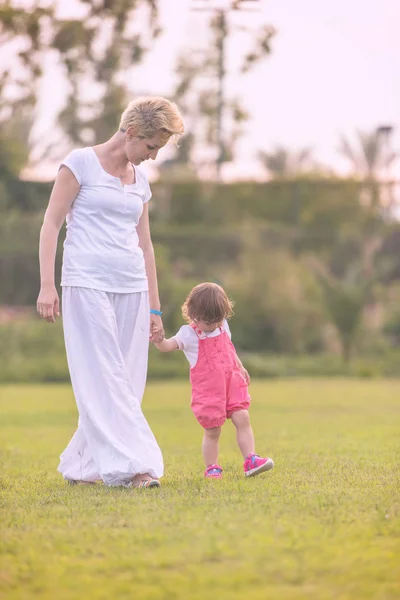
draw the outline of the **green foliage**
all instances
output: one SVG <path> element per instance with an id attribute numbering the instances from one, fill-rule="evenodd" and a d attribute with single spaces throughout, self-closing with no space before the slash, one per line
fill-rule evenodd
<path id="1" fill-rule="evenodd" d="M 246 367 L 253 378 L 280 379 L 303 378 L 307 377 L 319 379 L 328 377 L 335 378 L 359 378 L 363 379 L 390 378 L 398 378 L 399 372 L 398 366 L 400 358 L 399 350 L 388 349 L 387 344 L 383 351 L 356 356 L 350 363 L 345 364 L 339 355 L 330 353 L 307 354 L 297 355 L 277 355 L 271 354 L 241 353 L 241 358 Z"/>
<path id="2" fill-rule="evenodd" d="M 19 139 L 14 134 L 11 128 L 0 125 L 0 179 L 5 180 L 9 180 L 17 177 L 22 169 L 27 163 L 29 156 L 29 148 L 26 141 Z"/>
<path id="3" fill-rule="evenodd" d="M 42 7 L 40 2 L 35 1 L 28 7 L 23 7 L 17 2 L 7 0 L 0 5 L 0 41 L 2 50 L 8 58 L 2 64 L 0 71 L 0 89 L 1 93 L 0 108 L 0 119 L 2 123 L 6 122 L 14 112 L 26 108 L 34 108 L 36 100 L 37 88 L 37 82 L 42 72 L 42 54 L 45 44 L 43 35 L 50 22 L 54 17 L 54 7 Z"/>
<path id="4" fill-rule="evenodd" d="M 187 162 L 201 165 L 201 161 L 196 159 L 195 151 L 198 146 L 207 149 L 209 157 L 208 162 L 219 164 L 233 160 L 236 142 L 243 132 L 242 125 L 250 117 L 239 98 L 225 96 L 225 81 L 227 73 L 225 63 L 225 45 L 236 29 L 234 11 L 241 8 L 238 2 L 232 14 L 228 16 L 224 11 L 210 9 L 212 13 L 210 18 L 206 11 L 202 16 L 209 19 L 209 28 L 211 35 L 211 40 L 206 50 L 187 50 L 178 58 L 176 70 L 178 78 L 174 96 L 184 115 L 188 128 L 194 135 L 191 141 L 189 152 L 184 152 Z M 250 31 L 252 40 L 250 49 L 241 51 L 239 70 L 236 77 L 248 72 L 259 62 L 271 53 L 271 42 L 275 34 L 274 28 L 266 24 L 261 24 L 257 29 Z M 178 159 L 182 163 L 182 154 Z M 170 162 L 168 168 L 174 163 Z M 236 15 L 240 15 L 239 9 Z"/>
<path id="5" fill-rule="evenodd" d="M 37 181 L 24 181 L 19 179 L 11 178 L 0 181 L 0 210 L 9 211 L 20 211 L 23 213 L 30 213 L 28 221 L 36 223 L 38 213 L 42 217 L 47 206 L 53 183 Z M 28 218 L 21 215 L 21 221 Z M 2 220 L 7 219 L 4 215 Z M 0 227 L 4 226 L 0 222 Z M 15 220 L 15 214 L 13 218 Z"/>
<path id="6" fill-rule="evenodd" d="M 0 304 L 19 305 L 35 305 L 38 292 L 40 279 L 39 274 L 38 245 L 40 229 L 43 219 L 43 213 L 30 214 L 15 211 L 4 214 L 0 222 L 0 278 L 5 284 L 0 287 Z M 57 254 L 56 269 L 56 281 L 60 280 L 61 260 L 61 249 L 64 235 L 62 231 L 59 240 L 59 250 Z"/>
<path id="7" fill-rule="evenodd" d="M 325 305 L 332 321 L 337 329 L 341 339 L 342 345 L 343 358 L 345 362 L 349 361 L 354 338 L 362 316 L 363 309 L 366 303 L 366 296 L 365 289 L 361 286 L 354 282 L 342 281 L 335 281 L 330 277 L 321 274 L 319 279 L 324 295 Z"/>
<path id="8" fill-rule="evenodd" d="M 241 239 L 237 232 L 227 229 L 214 230 L 203 226 L 199 227 L 168 227 L 155 225 L 152 230 L 153 241 L 167 248 L 174 266 L 180 276 L 192 278 L 216 277 L 221 270 L 235 263 L 239 256 L 242 245 Z"/>
<path id="9" fill-rule="evenodd" d="M 392 287 L 389 292 L 389 297 L 388 308 L 383 328 L 383 332 L 390 341 L 393 346 L 398 347 L 400 344 L 400 286 L 398 285 Z"/>
<path id="10" fill-rule="evenodd" d="M 378 381 L 298 380 L 287 382 L 253 383 L 251 417 L 259 452 L 275 458 L 275 470 L 255 478 L 245 479 L 232 425 L 223 426 L 220 461 L 225 471 L 222 481 L 205 481 L 201 456 L 201 430 L 190 412 L 190 392 L 188 384 L 159 382 L 147 386 L 143 408 L 164 454 L 166 470 L 160 490 L 115 489 L 102 486 L 67 486 L 56 469 L 59 457 L 76 428 L 77 412 L 70 386 L 5 386 L 0 389 L 0 449 L 2 458 L 1 593 L 8 600 L 82 600 L 127 599 L 178 600 L 266 600 L 345 600 L 397 599 L 400 594 L 398 571 L 399 542 L 398 461 L 399 383 Z"/>
<path id="11" fill-rule="evenodd" d="M 341 341 L 343 361 L 349 361 L 361 320 L 366 306 L 373 301 L 374 289 L 379 281 L 383 279 L 386 270 L 385 265 L 376 261 L 376 256 L 382 245 L 382 238 L 377 237 L 371 238 L 367 241 L 361 240 L 358 236 L 353 238 L 355 252 L 350 262 L 340 267 L 340 277 L 336 276 L 320 262 L 314 259 L 313 263 L 317 278 L 322 289 L 325 308 L 337 330 Z"/>
<path id="12" fill-rule="evenodd" d="M 318 352 L 314 337 L 318 332 L 309 325 L 310 332 L 301 331 L 304 319 L 300 308 L 291 321 L 298 330 L 293 330 L 293 338 L 289 337 L 288 329 L 282 321 L 285 313 L 276 309 L 277 324 L 263 322 L 267 313 L 259 313 L 256 305 L 250 314 L 246 309 L 250 304 L 239 310 L 241 300 L 250 302 L 249 298 L 242 298 L 236 293 L 232 296 L 237 302 L 234 316 L 231 322 L 231 328 L 235 345 L 243 362 L 253 378 L 332 377 L 398 377 L 399 351 L 389 347 L 387 343 L 381 343 L 377 348 L 371 348 L 361 356 L 353 358 L 351 364 L 343 364 L 338 355 Z M 69 382 L 69 375 L 64 346 L 62 323 L 50 324 L 40 321 L 36 318 L 0 325 L 0 382 L 30 383 L 35 382 Z M 152 344 L 150 348 L 148 379 L 153 380 L 178 378 L 187 380 L 189 376 L 189 366 L 182 352 L 160 353 Z M 170 297 L 166 293 L 167 303 L 163 307 L 164 313 L 163 318 L 167 335 L 173 335 L 183 323 L 180 313 L 180 306 L 191 286 L 186 283 L 173 288 Z M 255 328 L 249 314 L 259 323 L 263 336 Z M 285 353 L 277 354 L 274 350 L 277 344 Z M 293 355 L 293 347 L 298 351 L 303 350 L 302 354 Z M 274 351 L 266 354 L 264 349 L 269 346 Z M 304 338 L 300 337 L 299 331 L 303 333 Z M 305 352 L 314 349 L 313 353 Z"/>
<path id="13" fill-rule="evenodd" d="M 16 176 L 27 163 L 33 144 L 42 157 L 52 148 L 53 158 L 56 152 L 63 153 L 71 144 L 78 145 L 101 143 L 116 131 L 120 115 L 131 93 L 131 88 L 127 83 L 132 73 L 132 68 L 139 63 L 159 33 L 157 0 L 128 0 L 92 2 L 77 0 L 76 9 L 84 11 L 85 16 L 80 18 L 60 17 L 56 1 L 52 2 L 45 7 L 38 0 L 22 8 L 16 0 L 8 0 L 0 8 L 0 42 L 4 58 L 0 72 L 0 143 L 2 150 L 0 157 L 0 177 L 6 170 Z M 37 103 L 42 66 L 48 56 L 57 57 L 68 83 L 68 93 L 64 107 L 58 117 L 58 125 L 62 127 L 63 137 L 59 138 L 54 127 L 52 139 L 33 141 L 30 137 L 34 113 Z M 23 139 L 9 134 L 10 122 L 14 127 L 23 125 Z M 94 97 L 88 99 L 87 89 L 95 90 Z M 139 28 L 137 14 L 141 12 L 141 25 Z"/>
<path id="14" fill-rule="evenodd" d="M 385 222 L 373 206 L 360 203 L 361 183 L 349 180 L 298 177 L 294 179 L 274 180 L 266 184 L 248 183 L 217 185 L 198 181 L 154 184 L 151 217 L 152 238 L 155 245 L 164 323 L 168 334 L 174 334 L 182 323 L 180 308 L 190 289 L 201 281 L 220 281 L 236 302 L 236 314 L 231 324 L 238 350 L 265 356 L 334 353 L 338 352 L 340 338 L 344 349 L 352 347 L 355 361 L 358 352 L 367 357 L 380 354 L 387 347 L 398 345 L 394 313 L 389 321 L 385 314 L 390 288 L 398 277 L 398 225 Z M 2 213 L 0 224 L 0 304 L 35 306 L 39 285 L 38 242 L 41 224 L 51 185 L 13 180 L 0 186 L 0 204 L 12 209 Z M 28 356 L 24 349 L 19 360 L 12 362 L 12 356 L 4 364 L 10 378 L 18 377 L 19 365 L 24 362 L 27 379 L 42 371 L 39 356 Z M 66 366 L 58 351 L 50 352 L 48 358 L 43 357 L 43 371 L 38 380 L 67 377 Z M 185 374 L 185 365 L 177 358 L 156 357 L 150 371 L 152 376 Z M 382 324 L 370 329 L 365 309 L 375 303 L 384 316 Z M 311 256 L 329 273 L 329 281 L 319 286 L 313 275 Z M 59 238 L 56 266 L 56 282 L 59 278 L 64 232 Z M 263 361 L 262 373 L 268 376 L 274 369 L 269 361 Z M 365 341 L 382 339 L 382 346 L 379 350 Z M 353 374 L 350 368 L 344 365 L 338 371 Z M 391 360 L 388 356 L 388 373 L 392 373 Z M 331 373 L 324 362 L 321 372 Z M 9 335 L 19 337 L 21 333 L 12 331 Z M 291 374 L 285 365 L 283 375 Z M 367 364 L 366 371 L 376 372 Z M 386 371 L 380 365 L 377 372 Z"/>
<path id="15" fill-rule="evenodd" d="M 88 141 L 92 144 L 103 142 L 116 131 L 121 114 L 131 93 L 129 86 L 125 83 L 132 72 L 132 67 L 140 62 L 148 49 L 148 45 L 160 32 L 157 20 L 157 2 L 153 0 L 121 0 L 117 2 L 90 3 L 84 1 L 87 11 L 86 19 L 79 21 L 60 21 L 56 23 L 53 45 L 58 51 L 62 60 L 67 67 L 70 90 L 64 110 L 60 114 L 60 123 L 72 142 L 79 145 L 85 145 Z M 89 83 L 98 90 L 96 98 L 90 101 L 84 101 L 81 92 L 84 86 L 86 90 Z M 147 14 L 146 25 L 138 28 L 137 10 Z M 107 21 L 107 35 L 105 35 L 104 25 Z"/>
<path id="16" fill-rule="evenodd" d="M 302 247 L 331 246 L 343 229 L 364 230 L 368 228 L 372 230 L 376 223 L 381 223 L 380 217 L 372 207 L 365 207 L 360 204 L 361 183 L 353 180 L 343 180 L 338 178 L 300 177 L 291 179 L 275 180 L 265 183 L 246 182 L 220 185 L 201 182 L 186 182 L 173 185 L 160 183 L 153 186 L 155 199 L 162 198 L 161 202 L 155 201 L 153 209 L 154 218 L 175 225 L 186 225 L 190 223 L 214 227 L 223 225 L 238 226 L 245 220 L 251 220 L 266 224 L 277 223 L 298 229 L 291 233 L 300 240 Z"/>
<path id="17" fill-rule="evenodd" d="M 323 319 L 318 300 L 318 290 L 307 267 L 294 259 L 285 251 L 277 251 L 270 247 L 262 251 L 263 247 L 249 229 L 244 251 L 237 264 L 224 276 L 223 281 L 236 303 L 235 316 L 232 322 L 232 329 L 235 343 L 244 350 L 266 351 L 288 353 L 314 352 L 322 349 L 321 330 Z"/>
<path id="18" fill-rule="evenodd" d="M 164 192 L 168 197 L 167 218 L 169 222 L 184 225 L 203 222 L 206 215 L 206 206 L 203 200 L 203 184 L 199 181 L 178 182 L 176 184 L 163 186 L 166 188 Z"/>

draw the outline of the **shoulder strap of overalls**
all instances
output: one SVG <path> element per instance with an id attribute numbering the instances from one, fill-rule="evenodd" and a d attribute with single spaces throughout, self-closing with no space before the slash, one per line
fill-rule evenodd
<path id="1" fill-rule="evenodd" d="M 202 331 L 199 327 L 192 322 L 191 321 L 190 326 L 194 331 L 199 338 L 203 332 Z"/>

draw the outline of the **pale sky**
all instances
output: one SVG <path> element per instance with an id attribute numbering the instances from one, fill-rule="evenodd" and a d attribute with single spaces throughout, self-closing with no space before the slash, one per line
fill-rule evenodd
<path id="1" fill-rule="evenodd" d="M 255 15 L 234 13 L 233 19 L 236 24 L 246 24 L 250 30 L 262 21 L 272 24 L 278 31 L 272 43 L 273 53 L 248 76 L 227 77 L 227 89 L 240 94 L 251 115 L 234 166 L 226 165 L 226 177 L 260 176 L 260 166 L 256 157 L 259 149 L 272 149 L 276 143 L 294 149 L 311 145 L 318 160 L 344 173 L 346 164 L 337 152 L 339 134 L 353 135 L 356 129 L 370 130 L 382 124 L 394 126 L 393 147 L 400 150 L 400 38 L 398 31 L 400 20 L 400 2 L 394 0 L 261 0 L 261 12 Z M 207 38 L 207 20 L 204 14 L 191 12 L 192 0 L 160 0 L 161 22 L 164 32 L 141 67 L 135 70 L 132 85 L 133 91 L 167 95 L 173 87 L 175 57 L 183 50 L 202 46 Z M 42 90 L 42 118 L 40 124 L 45 130 L 51 106 L 63 101 L 62 85 L 55 85 L 54 74 L 44 79 Z M 228 48 L 228 66 L 235 67 L 239 50 L 245 40 L 242 33 L 231 39 Z M 56 171 L 56 165 L 45 165 L 41 171 L 42 176 L 52 177 Z M 398 162 L 394 172 L 399 175 Z M 64 0 L 70 8 L 71 0 Z"/>

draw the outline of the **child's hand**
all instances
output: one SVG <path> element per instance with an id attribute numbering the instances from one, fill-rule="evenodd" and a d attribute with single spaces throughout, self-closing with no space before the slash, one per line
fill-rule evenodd
<path id="1" fill-rule="evenodd" d="M 150 342 L 156 343 L 157 342 L 161 342 L 164 338 L 164 331 L 162 322 L 161 317 L 157 315 L 151 314 L 150 317 Z"/>
<path id="2" fill-rule="evenodd" d="M 248 371 L 242 366 L 241 365 L 240 371 L 242 375 L 245 380 L 247 385 L 250 385 L 250 377 Z"/>

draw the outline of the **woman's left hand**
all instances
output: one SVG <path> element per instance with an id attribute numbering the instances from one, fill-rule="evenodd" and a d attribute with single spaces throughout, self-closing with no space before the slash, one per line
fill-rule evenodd
<path id="1" fill-rule="evenodd" d="M 161 342 L 164 338 L 164 330 L 161 317 L 158 315 L 150 314 L 150 342 L 157 343 Z"/>

